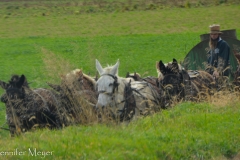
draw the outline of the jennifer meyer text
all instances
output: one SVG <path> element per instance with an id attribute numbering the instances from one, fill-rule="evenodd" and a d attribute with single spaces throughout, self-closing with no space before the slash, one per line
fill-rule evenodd
<path id="1" fill-rule="evenodd" d="M 27 156 L 38 157 L 45 158 L 47 156 L 51 156 L 53 155 L 53 151 L 44 151 L 40 150 L 42 151 L 35 149 L 37 148 L 29 148 L 26 150 L 20 150 L 16 148 L 17 149 L 15 149 L 12 151 L 0 151 L 0 157 L 5 156 Z"/>

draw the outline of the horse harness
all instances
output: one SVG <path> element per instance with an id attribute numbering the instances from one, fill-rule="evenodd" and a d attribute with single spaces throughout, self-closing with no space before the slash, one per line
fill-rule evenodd
<path id="1" fill-rule="evenodd" d="M 136 101 L 133 92 L 134 92 L 141 96 L 144 100 L 148 100 L 147 99 L 140 91 L 145 88 L 144 87 L 139 89 L 132 88 L 131 85 L 131 81 L 127 84 L 125 84 L 124 93 L 124 98 L 122 101 L 118 102 L 115 101 L 115 105 L 118 105 L 125 102 L 123 109 L 117 111 L 121 112 L 120 116 L 120 120 L 130 120 L 135 112 L 136 105 Z M 119 85 L 117 76 L 116 76 L 109 74 L 104 74 L 101 76 L 109 76 L 113 78 L 114 80 L 113 85 L 113 89 L 111 93 L 107 93 L 106 91 L 98 91 L 99 94 L 102 93 L 112 97 L 112 101 L 113 100 L 115 99 L 114 95 L 115 91 L 118 91 L 118 87 Z M 150 100 L 152 101 L 156 104 L 159 104 L 159 94 L 158 90 L 156 93 L 156 88 L 154 88 L 152 84 L 145 80 L 145 82 L 143 79 L 142 83 L 146 84 L 149 88 L 151 88 L 152 95 L 154 95 L 154 98 L 158 100 Z M 147 101 L 146 102 L 146 107 L 149 107 L 149 105 Z M 140 80 L 139 82 L 141 82 Z"/>

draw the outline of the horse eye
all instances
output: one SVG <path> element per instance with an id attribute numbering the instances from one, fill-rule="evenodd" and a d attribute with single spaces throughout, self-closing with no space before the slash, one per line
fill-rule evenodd
<path id="1" fill-rule="evenodd" d="M 109 87 L 114 85 L 112 84 L 114 83 L 111 83 L 110 82 Z"/>

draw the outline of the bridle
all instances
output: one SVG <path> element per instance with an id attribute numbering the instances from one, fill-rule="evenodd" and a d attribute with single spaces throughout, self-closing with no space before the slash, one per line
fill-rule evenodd
<path id="1" fill-rule="evenodd" d="M 113 88 L 112 92 L 109 93 L 103 90 L 104 91 L 98 91 L 98 94 L 104 94 L 110 96 L 111 98 L 114 102 L 113 104 L 117 106 L 118 105 L 123 103 L 127 101 L 130 97 L 128 97 L 124 96 L 124 99 L 122 101 L 118 102 L 115 101 L 115 94 L 117 90 L 118 92 L 118 88 L 119 84 L 118 81 L 118 77 L 110 74 L 104 74 L 100 76 L 109 76 L 113 78 L 114 80 L 113 84 Z M 126 87 L 128 84 L 125 84 Z M 119 111 L 121 111 L 120 109 Z"/>
<path id="2" fill-rule="evenodd" d="M 98 91 L 98 94 L 102 94 L 100 93 L 105 94 L 109 96 L 113 96 L 111 97 L 114 98 L 115 89 L 116 90 L 118 91 L 118 87 L 119 85 L 117 76 L 116 76 L 109 74 L 104 74 L 100 76 L 109 76 L 113 78 L 114 80 L 113 85 L 113 89 L 111 93 L 109 93 L 103 90 L 104 91 Z"/>

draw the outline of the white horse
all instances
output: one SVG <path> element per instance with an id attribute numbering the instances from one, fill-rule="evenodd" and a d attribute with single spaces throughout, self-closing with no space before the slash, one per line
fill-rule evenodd
<path id="1" fill-rule="evenodd" d="M 128 83 L 129 85 L 130 83 L 132 91 L 136 106 L 135 105 L 134 115 L 136 116 L 149 114 L 154 108 L 154 111 L 158 110 L 162 107 L 160 107 L 159 96 L 160 98 L 159 92 L 148 83 L 147 82 L 133 81 L 132 79 L 126 78 L 118 77 L 119 59 L 115 65 L 106 67 L 107 68 L 102 68 L 102 67 L 98 60 L 96 60 L 96 68 L 100 75 L 100 77 L 96 83 L 99 96 L 98 97 L 98 101 L 96 105 L 97 108 L 101 108 L 109 105 L 113 112 L 114 111 L 115 115 L 120 116 L 123 114 L 124 109 L 126 100 L 128 100 L 124 96 L 124 90 Z"/>

